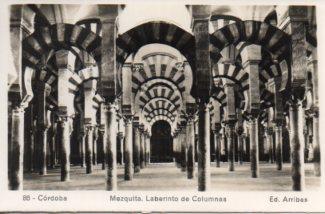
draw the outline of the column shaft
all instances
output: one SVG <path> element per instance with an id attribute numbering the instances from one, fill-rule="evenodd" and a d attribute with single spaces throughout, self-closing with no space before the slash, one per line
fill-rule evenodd
<path id="1" fill-rule="evenodd" d="M 85 156 L 86 168 L 86 172 L 87 174 L 91 174 L 93 170 L 93 135 L 93 126 L 90 125 L 86 125 L 85 130 L 86 134 L 85 132 Z"/>
<path id="2" fill-rule="evenodd" d="M 320 151 L 319 134 L 319 119 L 318 115 L 315 115 L 313 118 L 313 156 L 314 168 L 314 172 L 315 176 L 319 176 L 321 175 L 321 171 L 320 160 L 321 160 L 320 155 Z"/>
<path id="3" fill-rule="evenodd" d="M 274 163 L 274 159 L 273 152 L 274 154 L 273 150 L 274 152 L 273 143 L 273 137 L 272 132 L 271 134 L 268 130 L 266 136 L 267 143 L 269 147 L 269 163 L 273 164 Z"/>
<path id="4" fill-rule="evenodd" d="M 145 166 L 145 146 L 144 137 L 144 133 L 142 130 L 140 133 L 140 167 L 142 170 Z"/>
<path id="5" fill-rule="evenodd" d="M 93 137 L 93 165 L 97 165 L 97 139 L 98 141 L 97 133 L 93 135 L 96 135 L 94 136 Z M 95 132 L 98 131 L 97 128 L 93 131 Z"/>
<path id="6" fill-rule="evenodd" d="M 12 190 L 22 190 L 23 188 L 23 165 L 24 143 L 24 110 L 21 108 L 15 108 L 12 112 L 12 123 L 11 130 L 12 128 L 11 143 L 9 149 L 10 158 L 9 161 L 9 189 Z"/>
<path id="7" fill-rule="evenodd" d="M 107 142 L 106 149 L 107 172 L 106 179 L 106 189 L 110 191 L 113 190 L 117 190 L 117 157 L 116 150 L 117 152 L 116 139 L 118 127 L 117 124 L 117 117 L 116 108 L 115 104 L 108 104 L 107 106 L 106 119 L 107 123 L 105 135 L 106 141 Z"/>
<path id="8" fill-rule="evenodd" d="M 237 140 L 238 138 L 238 162 L 241 166 L 243 163 L 243 137 L 242 135 L 238 135 Z"/>
<path id="9" fill-rule="evenodd" d="M 46 175 L 47 173 L 47 160 L 46 156 L 47 150 L 47 128 L 44 127 L 44 125 L 39 125 L 38 128 L 38 135 L 37 133 L 39 144 L 39 174 L 42 175 Z"/>
<path id="10" fill-rule="evenodd" d="M 186 171 L 187 163 L 187 148 L 185 147 L 187 147 L 186 143 L 187 145 L 186 138 L 186 134 L 185 127 L 182 127 L 181 134 L 181 171 L 185 172 Z"/>
<path id="11" fill-rule="evenodd" d="M 215 152 L 216 160 L 215 158 L 216 163 L 216 167 L 220 167 L 221 153 L 221 148 L 220 135 L 218 131 L 217 130 L 214 134 L 215 144 Z"/>
<path id="12" fill-rule="evenodd" d="M 187 124 L 186 130 L 187 132 L 186 136 L 187 146 L 187 178 L 190 179 L 194 178 L 194 173 L 195 159 L 194 159 L 195 141 L 194 122 L 194 121 L 190 119 Z"/>
<path id="13" fill-rule="evenodd" d="M 250 154 L 251 170 L 251 174 L 252 178 L 256 178 L 259 177 L 259 158 L 258 139 L 258 119 L 253 117 L 250 121 Z"/>
<path id="14" fill-rule="evenodd" d="M 84 133 L 80 133 L 79 141 L 80 151 L 80 161 L 81 161 L 80 163 L 81 167 L 85 167 L 86 163 L 85 165 L 86 160 L 85 157 L 86 144 L 85 140 L 86 141 L 85 135 Z"/>
<path id="15" fill-rule="evenodd" d="M 210 117 L 209 110 L 206 104 L 206 103 L 202 102 L 202 100 L 199 104 L 199 129 L 198 156 L 198 190 L 200 191 L 204 191 L 209 190 L 211 181 L 210 174 L 211 174 L 210 169 Z"/>
<path id="16" fill-rule="evenodd" d="M 134 172 L 136 173 L 140 172 L 140 136 L 139 129 L 140 128 L 136 127 L 134 129 Z"/>
<path id="17" fill-rule="evenodd" d="M 228 170 L 230 171 L 234 171 L 235 153 L 234 136 L 234 124 L 229 124 L 229 122 L 226 126 L 227 132 L 227 137 L 228 155 Z"/>
<path id="18" fill-rule="evenodd" d="M 132 138 L 133 132 L 132 123 L 132 119 L 131 121 L 130 119 L 125 121 L 125 144 L 124 149 L 125 155 L 124 153 L 125 160 L 125 164 L 124 179 L 127 180 L 132 180 L 133 178 L 133 153 Z"/>
<path id="19" fill-rule="evenodd" d="M 293 190 L 298 191 L 303 190 L 305 185 L 305 181 L 304 162 L 303 157 L 304 159 L 304 149 L 303 126 L 303 115 L 302 117 L 303 112 L 302 105 L 301 101 L 293 101 L 290 105 L 289 116 L 290 114 L 290 131 L 291 165 L 292 169 L 291 170 L 292 174 L 293 186 Z"/>
<path id="20" fill-rule="evenodd" d="M 66 116 L 60 116 L 58 123 L 58 130 L 60 138 L 59 140 L 60 146 L 60 156 L 61 174 L 61 181 L 66 181 L 70 180 L 70 132 L 69 128 L 68 119 Z"/>
<path id="21" fill-rule="evenodd" d="M 277 168 L 278 170 L 282 170 L 283 161 L 282 152 L 282 126 L 280 125 L 281 126 L 276 126 L 275 129 L 275 133 L 276 149 L 276 162 Z"/>

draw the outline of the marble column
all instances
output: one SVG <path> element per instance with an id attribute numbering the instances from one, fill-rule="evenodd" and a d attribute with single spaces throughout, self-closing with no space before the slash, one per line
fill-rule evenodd
<path id="1" fill-rule="evenodd" d="M 117 190 L 117 155 L 116 153 L 117 149 L 116 144 L 117 144 L 116 140 L 118 127 L 117 118 L 117 104 L 115 103 L 110 103 L 105 105 L 106 109 L 104 107 L 105 115 L 105 119 L 107 122 L 107 124 L 105 132 L 106 144 L 106 159 L 107 163 L 106 184 L 106 190 L 112 191 Z"/>
<path id="2" fill-rule="evenodd" d="M 258 138 L 258 118 L 256 117 L 251 117 L 250 120 L 250 154 L 251 170 L 251 174 L 252 178 L 256 178 L 259 177 L 259 157 Z"/>
<path id="3" fill-rule="evenodd" d="M 85 155 L 86 147 L 85 149 L 86 144 L 85 140 L 86 140 L 85 132 L 84 128 L 82 128 L 83 130 L 79 132 L 79 145 L 80 149 L 79 147 L 80 153 L 80 165 L 82 168 L 86 166 L 86 160 Z"/>
<path id="4" fill-rule="evenodd" d="M 48 126 L 49 122 L 48 121 L 48 111 L 46 108 L 46 98 L 47 94 L 49 94 L 51 89 L 50 88 L 48 84 L 39 81 L 38 83 L 37 81 L 37 137 L 38 151 L 37 149 L 39 160 L 38 158 L 39 166 L 39 174 L 42 175 L 46 175 L 47 173 L 47 161 L 46 157 L 47 149 L 47 132 L 49 127 Z"/>
<path id="5" fill-rule="evenodd" d="M 274 130 L 275 134 L 276 150 L 276 160 L 277 170 L 282 170 L 283 161 L 282 152 L 282 124 L 280 123 L 279 125 L 279 123 L 275 125 Z"/>
<path id="6" fill-rule="evenodd" d="M 270 127 L 266 127 L 265 133 L 266 131 L 266 137 L 268 148 L 269 163 L 273 164 L 274 162 L 274 157 L 273 153 L 274 155 L 273 140 L 273 129 Z"/>
<path id="7" fill-rule="evenodd" d="M 93 136 L 94 126 L 90 124 L 85 124 L 85 154 L 86 172 L 87 174 L 91 174 L 93 170 Z"/>
<path id="8" fill-rule="evenodd" d="M 63 114 L 59 114 L 57 124 L 58 128 L 58 134 L 60 137 L 59 141 L 60 147 L 60 156 L 61 174 L 61 181 L 69 181 L 70 179 L 70 133 L 68 120 L 68 116 Z"/>
<path id="9" fill-rule="evenodd" d="M 200 103 L 199 101 L 199 113 L 198 111 L 199 117 L 199 129 L 198 156 L 198 190 L 200 191 L 204 191 L 209 190 L 211 183 L 210 159 L 210 117 L 208 105 L 202 99 Z"/>
<path id="10" fill-rule="evenodd" d="M 305 189 L 305 177 L 304 154 L 304 139 L 303 135 L 304 117 L 303 119 L 304 112 L 302 106 L 302 102 L 305 98 L 305 93 L 307 77 L 307 57 L 306 40 L 308 16 L 308 7 L 295 5 L 296 6 L 289 6 L 285 15 L 289 17 L 284 17 L 287 22 L 283 24 L 287 27 L 283 30 L 291 35 L 290 49 L 291 53 L 291 63 L 288 65 L 291 67 L 290 90 L 289 109 L 290 131 L 291 168 L 292 178 L 293 183 L 292 188 L 295 191 L 300 191 Z"/>
<path id="11" fill-rule="evenodd" d="M 238 162 L 241 166 L 243 163 L 243 136 L 239 134 L 237 135 L 238 143 Z"/>
<path id="12" fill-rule="evenodd" d="M 181 168 L 181 132 L 180 134 L 181 130 L 179 130 L 177 134 L 176 149 L 176 164 L 177 168 Z"/>
<path id="13" fill-rule="evenodd" d="M 106 162 L 105 157 L 106 157 L 105 153 L 106 145 L 106 139 L 104 135 L 105 133 L 105 124 L 101 124 L 98 131 L 98 140 L 101 146 L 101 151 L 100 149 L 101 155 L 101 162 L 102 166 L 101 169 L 104 170 L 105 170 Z"/>
<path id="14" fill-rule="evenodd" d="M 140 167 L 142 170 L 145 166 L 145 143 L 144 130 L 143 126 L 139 126 L 141 127 L 140 130 Z"/>
<path id="15" fill-rule="evenodd" d="M 149 165 L 150 163 L 150 136 L 148 132 L 147 131 L 146 140 L 146 165 Z"/>
<path id="16" fill-rule="evenodd" d="M 187 163 L 187 150 L 186 133 L 186 127 L 183 123 L 181 131 L 181 144 L 180 142 L 181 150 L 181 154 L 180 152 L 181 160 L 181 171 L 184 172 L 186 171 Z"/>
<path id="17" fill-rule="evenodd" d="M 311 55 L 311 59 L 308 64 L 312 67 L 312 73 L 313 93 L 313 123 L 313 139 L 312 143 L 313 147 L 313 152 L 314 172 L 315 176 L 321 176 L 321 157 L 320 152 L 319 131 L 319 97 L 318 76 L 318 65 L 317 52 L 317 48 L 314 48 Z"/>
<path id="18" fill-rule="evenodd" d="M 22 190 L 23 188 L 23 165 L 24 143 L 24 109 L 20 107 L 17 107 L 12 110 L 12 121 L 11 128 L 12 132 L 9 150 L 9 166 L 8 170 L 9 178 L 9 189 L 12 190 Z"/>
<path id="19" fill-rule="evenodd" d="M 37 135 L 37 139 L 39 143 L 39 174 L 42 175 L 46 175 L 47 173 L 47 161 L 46 157 L 47 149 L 47 134 L 48 128 L 44 125 L 39 124 L 38 127 Z"/>
<path id="20" fill-rule="evenodd" d="M 316 111 L 314 112 L 313 121 L 313 155 L 314 169 L 314 173 L 317 177 L 321 176 L 321 167 L 320 160 L 321 162 L 320 154 L 320 150 L 319 133 L 319 118 L 318 111 Z"/>
<path id="21" fill-rule="evenodd" d="M 140 131 L 138 125 L 135 125 L 134 128 L 134 173 L 136 173 L 140 172 Z"/>
<path id="22" fill-rule="evenodd" d="M 218 129 L 214 131 L 214 135 L 215 147 L 215 154 L 216 158 L 215 159 L 216 163 L 216 167 L 220 167 L 221 153 L 221 143 L 219 130 Z"/>
<path id="23" fill-rule="evenodd" d="M 235 153 L 235 149 L 234 140 L 235 142 L 234 135 L 234 123 L 232 122 L 230 122 L 226 124 L 226 133 L 227 137 L 228 157 L 228 170 L 230 171 L 234 171 Z"/>
<path id="24" fill-rule="evenodd" d="M 97 165 L 97 161 L 98 157 L 97 158 L 98 138 L 98 127 L 94 126 L 93 135 L 93 155 L 92 159 L 93 161 L 93 165 Z"/>
<path id="25" fill-rule="evenodd" d="M 194 160 L 195 140 L 194 121 L 192 118 L 190 118 L 187 123 L 186 129 L 186 133 L 187 151 L 187 178 L 190 179 L 194 178 L 195 158 Z"/>
<path id="26" fill-rule="evenodd" d="M 55 138 L 56 132 L 56 122 L 54 122 L 54 117 L 52 116 L 53 119 L 51 123 L 50 134 L 50 141 L 49 145 L 50 149 L 49 147 L 50 153 L 50 161 L 49 159 L 50 164 L 49 164 L 52 169 L 55 167 L 55 161 L 56 151 L 57 153 L 55 143 L 56 136 Z M 53 116 L 53 113 L 52 114 Z"/>
<path id="27" fill-rule="evenodd" d="M 295 100 L 290 103 L 289 115 L 290 123 L 290 137 L 291 159 L 291 165 L 292 171 L 291 169 L 293 185 L 293 190 L 298 191 L 304 189 L 305 185 L 305 181 L 304 160 L 304 149 L 303 126 L 303 116 L 302 101 Z"/>
<path id="28" fill-rule="evenodd" d="M 124 179 L 127 180 L 132 180 L 133 178 L 133 144 L 132 140 L 133 132 L 132 121 L 132 117 L 126 117 L 125 122 L 125 139 L 124 154 L 125 160 L 124 175 Z"/>

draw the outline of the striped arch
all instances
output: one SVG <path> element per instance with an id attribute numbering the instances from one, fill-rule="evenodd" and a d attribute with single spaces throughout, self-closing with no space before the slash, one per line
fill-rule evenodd
<path id="1" fill-rule="evenodd" d="M 274 106 L 274 94 L 269 91 L 265 89 L 264 88 L 261 92 L 260 98 L 261 100 L 261 109 L 264 109 L 269 107 Z"/>
<path id="2" fill-rule="evenodd" d="M 139 101 L 138 103 L 140 108 L 150 101 L 151 100 L 155 98 L 164 98 L 172 102 L 175 106 L 179 107 L 178 108 L 182 106 L 182 97 L 181 97 L 179 92 L 172 89 L 171 88 L 164 85 L 161 85 L 158 84 L 154 85 L 146 91 L 142 93 L 139 97 Z"/>
<path id="3" fill-rule="evenodd" d="M 140 106 L 142 112 L 146 112 L 148 113 L 155 109 L 166 109 L 170 112 L 173 113 L 178 110 L 179 106 L 175 105 L 174 103 L 169 100 L 165 98 L 153 98 L 144 105 L 145 106 Z"/>
<path id="4" fill-rule="evenodd" d="M 240 86 L 242 90 L 246 90 L 250 87 L 249 86 L 248 80 L 249 74 L 247 73 L 242 69 L 238 66 L 233 65 L 229 64 L 218 63 L 213 65 L 213 77 L 214 85 L 216 85 L 218 81 L 218 79 L 222 78 L 226 78 L 231 80 L 235 82 L 236 84 Z"/>
<path id="5" fill-rule="evenodd" d="M 136 52 L 143 46 L 148 44 L 159 43 L 163 44 L 168 45 L 175 48 L 181 52 L 189 62 L 193 69 L 195 56 L 194 47 L 195 42 L 194 37 L 192 34 L 173 24 L 161 21 L 152 21 L 137 26 L 124 33 L 118 37 L 116 42 L 117 58 L 117 62 L 120 68 L 122 66 L 129 55 Z"/>
<path id="6" fill-rule="evenodd" d="M 227 105 L 226 100 L 226 95 L 224 91 L 224 88 L 222 86 L 216 85 L 215 85 L 212 90 L 212 93 L 211 97 L 216 100 L 222 105 L 220 106 L 225 106 Z"/>
<path id="7" fill-rule="evenodd" d="M 226 47 L 232 44 L 236 46 L 239 42 L 247 42 L 263 46 L 266 49 L 270 52 L 275 59 L 282 59 L 286 57 L 289 50 L 290 38 L 286 33 L 275 27 L 271 25 L 263 22 L 249 20 L 247 21 L 237 22 L 226 26 L 216 31 L 210 35 L 210 56 L 215 64 L 220 57 L 220 52 Z"/>
<path id="8" fill-rule="evenodd" d="M 100 60 L 101 52 L 100 43 L 101 45 L 101 37 L 90 30 L 77 25 L 62 23 L 58 23 L 50 26 L 43 27 L 36 31 L 25 39 L 24 38 L 23 45 L 23 59 L 26 63 L 35 67 L 39 66 L 41 64 L 42 56 L 48 56 L 51 50 L 66 49 L 74 46 L 89 53 L 97 62 Z"/>
<path id="9" fill-rule="evenodd" d="M 144 116 L 147 120 L 149 123 L 154 117 L 162 115 L 168 117 L 173 123 L 176 119 L 177 116 L 174 112 L 174 114 L 170 112 L 166 109 L 156 109 L 148 113 L 145 113 Z"/>
<path id="10" fill-rule="evenodd" d="M 132 93 L 136 93 L 143 83 L 149 80 L 156 78 L 164 79 L 168 80 L 172 82 L 177 86 L 179 91 L 184 92 L 185 90 L 185 85 L 184 83 L 185 77 L 183 73 L 183 62 L 177 62 L 173 57 L 166 55 L 160 54 L 158 55 L 152 55 L 143 59 L 143 63 L 135 64 L 134 63 L 134 67 L 132 77 Z"/>
<path id="11" fill-rule="evenodd" d="M 153 124 L 158 121 L 162 120 L 168 122 L 171 127 L 172 131 L 174 130 L 174 126 L 175 122 L 173 122 L 169 117 L 162 115 L 158 115 L 160 116 L 156 116 L 149 122 L 148 122 L 151 127 L 152 127 Z"/>

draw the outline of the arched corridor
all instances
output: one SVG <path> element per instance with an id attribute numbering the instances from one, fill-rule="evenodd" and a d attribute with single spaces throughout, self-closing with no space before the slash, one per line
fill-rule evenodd
<path id="1" fill-rule="evenodd" d="M 170 125 L 166 122 L 162 120 L 163 121 L 158 121 L 153 124 L 151 132 L 150 147 L 150 161 L 154 163 L 167 162 L 172 162 L 173 160 L 173 140 L 171 134 L 171 129 Z"/>
<path id="2" fill-rule="evenodd" d="M 317 62 L 316 11 L 314 6 L 240 6 L 181 5 L 178 10 L 182 16 L 164 14 L 159 7 L 153 5 L 149 12 L 132 5 L 41 5 L 28 4 L 10 6 L 10 36 L 14 70 L 9 72 L 8 97 L 8 142 L 9 154 L 8 177 L 10 190 L 55 189 L 158 190 L 262 190 L 292 190 L 317 189 L 321 173 L 320 166 L 318 74 Z M 136 16 L 140 11 L 143 16 Z"/>

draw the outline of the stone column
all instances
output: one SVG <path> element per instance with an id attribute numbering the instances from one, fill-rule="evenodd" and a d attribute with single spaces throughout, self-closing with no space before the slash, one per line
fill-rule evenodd
<path id="1" fill-rule="evenodd" d="M 104 135 L 105 133 L 105 124 L 101 124 L 99 128 L 98 133 L 99 135 L 98 140 L 101 145 L 101 156 L 102 170 L 105 170 L 106 166 L 105 155 L 106 143 L 106 139 Z"/>
<path id="2" fill-rule="evenodd" d="M 314 172 L 315 176 L 321 176 L 321 172 L 320 157 L 320 151 L 319 134 L 319 119 L 318 110 L 316 111 L 314 111 L 313 122 L 313 156 L 314 168 Z"/>
<path id="3" fill-rule="evenodd" d="M 202 101 L 199 104 L 199 129 L 198 156 L 198 190 L 201 191 L 205 191 L 209 189 L 211 184 L 211 180 L 210 161 L 210 116 L 208 107 L 207 103 L 206 103 Z"/>
<path id="4" fill-rule="evenodd" d="M 218 129 L 214 131 L 215 147 L 215 152 L 216 160 L 215 158 L 216 163 L 216 167 L 220 167 L 221 153 L 221 148 L 220 133 L 219 134 L 220 129 Z"/>
<path id="5" fill-rule="evenodd" d="M 180 134 L 181 130 L 178 130 L 176 144 L 176 164 L 177 168 L 181 168 L 181 132 Z"/>
<path id="6" fill-rule="evenodd" d="M 94 126 L 93 135 L 93 165 L 97 165 L 97 158 L 98 160 L 97 153 L 98 137 L 98 127 L 96 126 Z"/>
<path id="7" fill-rule="evenodd" d="M 85 149 L 86 151 L 85 146 L 86 145 L 85 138 L 85 132 L 84 128 L 82 128 L 83 130 L 79 132 L 79 143 L 80 149 L 79 147 L 80 151 L 80 165 L 82 168 L 86 166 L 85 159 L 86 161 L 85 156 Z"/>
<path id="8" fill-rule="evenodd" d="M 222 156 L 226 155 L 226 149 L 227 151 L 226 142 L 227 140 L 225 132 L 225 127 L 222 127 L 221 130 L 221 155 L 224 155 Z"/>
<path id="9" fill-rule="evenodd" d="M 117 141 L 119 149 L 118 152 L 118 160 L 117 160 L 119 164 L 123 165 L 124 161 L 124 139 L 123 132 L 118 132 L 117 137 Z"/>
<path id="10" fill-rule="evenodd" d="M 238 134 L 237 136 L 238 142 L 238 162 L 241 166 L 243 163 L 243 136 Z"/>
<path id="11" fill-rule="evenodd" d="M 291 102 L 290 105 L 289 113 L 290 121 L 290 135 L 291 157 L 291 161 L 293 185 L 293 190 L 303 190 L 305 185 L 305 179 L 304 162 L 303 157 L 304 159 L 304 151 L 303 124 L 303 115 L 302 103 L 301 101 L 297 101 L 295 102 Z"/>
<path id="12" fill-rule="evenodd" d="M 143 125 L 140 125 L 140 167 L 142 170 L 145 166 L 145 144 L 144 129 Z"/>
<path id="13" fill-rule="evenodd" d="M 293 186 L 293 190 L 297 191 L 304 190 L 305 184 L 304 150 L 303 124 L 304 124 L 303 117 L 304 113 L 302 107 L 302 101 L 305 97 L 305 93 L 307 77 L 307 59 L 306 38 L 306 34 L 308 22 L 308 9 L 304 6 L 289 6 L 285 19 L 283 19 L 289 23 L 282 23 L 287 27 L 283 30 L 291 35 L 290 49 L 291 51 L 291 64 L 287 66 L 291 66 L 291 76 L 290 80 L 291 82 L 289 106 L 290 134 L 291 163 L 291 167 Z"/>
<path id="14" fill-rule="evenodd" d="M 313 147 L 313 152 L 314 172 L 315 176 L 320 176 L 321 174 L 321 157 L 320 152 L 319 131 L 319 99 L 318 78 L 318 66 L 317 51 L 316 47 L 312 52 L 311 59 L 308 64 L 312 67 L 312 73 L 313 93 L 313 139 L 312 137 L 313 141 L 312 143 Z"/>
<path id="15" fill-rule="evenodd" d="M 113 190 L 117 190 L 117 167 L 116 140 L 118 124 L 117 123 L 117 105 L 114 103 L 110 103 L 105 106 L 106 108 L 105 110 L 104 108 L 105 114 L 105 119 L 107 122 L 105 133 L 106 143 L 106 157 L 107 165 L 106 184 L 106 189 L 111 191 Z"/>
<path id="16" fill-rule="evenodd" d="M 60 155 L 61 175 L 61 181 L 69 181 L 70 179 L 70 133 L 68 121 L 68 117 L 65 113 L 60 113 L 59 111 L 57 124 L 58 134 L 60 137 L 59 141 L 60 147 Z"/>
<path id="17" fill-rule="evenodd" d="M 186 133 L 186 126 L 184 123 L 181 128 L 181 140 L 180 145 L 181 149 L 180 153 L 181 161 L 181 171 L 184 172 L 186 171 L 187 163 L 187 150 Z"/>
<path id="18" fill-rule="evenodd" d="M 132 117 L 128 116 L 130 117 L 126 117 L 125 122 L 125 143 L 124 150 L 125 164 L 124 179 L 127 180 L 132 180 L 133 178 L 133 145 L 132 138 L 133 134 L 132 121 Z"/>
<path id="19" fill-rule="evenodd" d="M 194 160 L 195 140 L 194 121 L 194 119 L 193 118 L 189 118 L 187 122 L 186 131 L 187 152 L 187 178 L 190 179 L 194 178 L 195 158 Z"/>
<path id="20" fill-rule="evenodd" d="M 42 175 L 46 175 L 47 173 L 47 161 L 46 157 L 47 149 L 47 132 L 49 127 L 48 126 L 48 111 L 46 108 L 46 97 L 50 92 L 50 88 L 48 84 L 39 81 L 37 84 L 37 134 L 38 154 L 39 160 L 38 158 L 39 166 L 39 174 Z"/>
<path id="21" fill-rule="evenodd" d="M 251 170 L 251 174 L 252 178 L 256 178 L 259 177 L 259 157 L 258 138 L 258 118 L 254 117 L 251 117 L 250 120 L 250 154 Z"/>
<path id="22" fill-rule="evenodd" d="M 283 161 L 282 152 L 282 123 L 276 123 L 274 129 L 275 133 L 276 151 L 276 160 L 277 170 L 282 170 Z"/>
<path id="23" fill-rule="evenodd" d="M 262 58 L 261 53 L 261 46 L 255 45 L 250 45 L 245 47 L 241 53 L 243 64 L 244 69 L 249 75 L 248 84 L 249 82 L 249 88 L 248 92 L 249 96 L 248 110 L 250 121 L 250 153 L 251 169 L 252 177 L 255 178 L 259 177 L 259 154 L 258 141 L 259 143 L 258 134 L 258 117 L 260 110 L 260 102 L 261 104 L 260 95 L 260 81 L 259 76 L 260 72 L 259 64 Z"/>
<path id="24" fill-rule="evenodd" d="M 86 172 L 87 174 L 91 174 L 93 170 L 93 134 L 94 126 L 90 124 L 86 124 L 85 127 L 85 156 L 86 168 Z"/>
<path id="25" fill-rule="evenodd" d="M 137 124 L 134 124 L 134 172 L 136 173 L 140 172 L 140 133 L 139 128 Z"/>
<path id="26" fill-rule="evenodd" d="M 57 134 L 56 131 L 56 122 L 54 122 L 54 115 L 52 112 L 52 119 L 50 131 L 50 145 L 49 143 L 50 151 L 50 168 L 52 168 L 52 170 L 55 166 L 56 147 L 55 145 L 56 141 L 55 139 L 56 139 L 55 135 Z"/>
<path id="27" fill-rule="evenodd" d="M 24 109 L 21 107 L 17 107 L 13 109 L 12 114 L 12 126 L 11 128 L 12 132 L 11 139 L 11 143 L 9 149 L 9 158 L 10 158 L 8 171 L 9 177 L 9 189 L 12 190 L 22 190 L 23 188 L 23 165 L 24 143 Z"/>
<path id="28" fill-rule="evenodd" d="M 33 170 L 34 142 L 34 135 L 33 128 L 34 130 L 33 117 L 33 111 L 34 107 L 31 103 L 27 109 L 26 108 L 25 115 L 25 134 L 24 139 L 25 137 L 24 156 L 24 166 L 26 170 L 26 171 L 31 173 Z"/>
<path id="29" fill-rule="evenodd" d="M 226 124 L 226 133 L 227 137 L 228 157 L 228 170 L 230 171 L 234 171 L 235 154 L 234 135 L 234 123 L 232 122 L 230 122 Z"/>
<path id="30" fill-rule="evenodd" d="M 269 163 L 273 164 L 274 162 L 274 157 L 273 153 L 274 155 L 273 140 L 273 129 L 270 127 L 266 127 L 265 133 L 266 131 L 266 137 L 268 148 L 269 159 Z"/>
<path id="31" fill-rule="evenodd" d="M 150 137 L 149 132 L 147 132 L 146 139 L 146 165 L 149 165 L 150 163 Z"/>

